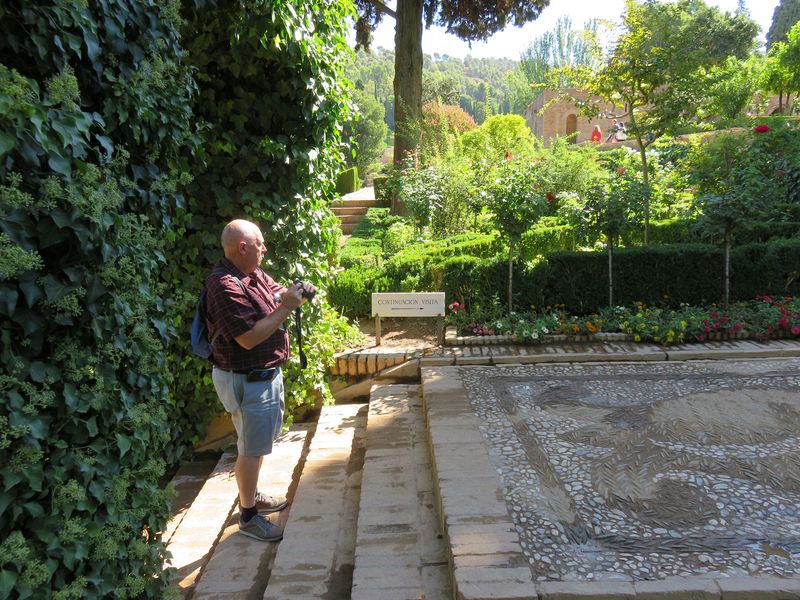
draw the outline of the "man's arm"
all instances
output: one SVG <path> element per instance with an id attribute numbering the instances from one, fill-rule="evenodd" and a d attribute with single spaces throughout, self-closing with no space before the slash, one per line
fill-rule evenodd
<path id="1" fill-rule="evenodd" d="M 281 303 L 276 310 L 257 321 L 251 329 L 244 333 L 234 338 L 237 343 L 246 350 L 250 350 L 266 340 L 273 335 L 281 325 L 291 314 L 293 310 L 303 304 L 307 300 L 302 295 L 302 288 L 301 284 L 293 284 L 281 297 Z"/>

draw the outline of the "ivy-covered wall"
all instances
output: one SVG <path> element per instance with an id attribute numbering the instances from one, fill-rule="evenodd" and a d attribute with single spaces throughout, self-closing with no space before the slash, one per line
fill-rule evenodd
<path id="1" fill-rule="evenodd" d="M 195 0 L 82 0 L 51 3 L 10 0 L 0 4 L 0 442 L 0 598 L 136 598 L 160 596 L 166 577 L 162 570 L 165 549 L 159 537 L 168 516 L 169 498 L 159 479 L 218 408 L 207 379 L 208 365 L 190 356 L 186 341 L 189 321 L 202 280 L 219 254 L 218 236 L 227 219 L 248 216 L 265 229 L 275 272 L 285 280 L 297 275 L 324 285 L 331 271 L 326 259 L 337 251 L 335 221 L 327 209 L 338 164 L 341 122 L 349 111 L 343 74 L 345 17 L 350 9 L 347 1 L 249 0 L 235 3 Z M 315 323 L 309 339 L 311 368 L 301 373 L 295 362 L 288 370 L 295 403 L 326 395 L 323 364 L 346 329 L 323 300 L 307 312 Z"/>
<path id="2" fill-rule="evenodd" d="M 191 126 L 190 98 L 195 85 L 182 60 L 178 31 L 179 7 L 175 2 L 139 0 L 105 2 L 31 3 L 20 0 L 3 3 L 0 13 L 0 387 L 0 596 L 26 598 L 138 597 L 155 594 L 163 584 L 161 571 L 164 549 L 157 536 L 168 516 L 169 499 L 158 483 L 165 468 L 165 450 L 170 438 L 165 409 L 169 400 L 165 345 L 170 332 L 163 313 L 169 296 L 159 278 L 170 248 L 166 235 L 174 209 L 185 202 L 177 191 L 183 179 L 178 157 Z"/>
<path id="3" fill-rule="evenodd" d="M 185 331 L 194 311 L 197 291 L 222 253 L 218 238 L 224 225 L 233 218 L 248 218 L 261 226 L 267 246 L 268 271 L 286 285 L 297 276 L 324 288 L 332 275 L 331 261 L 338 252 L 339 226 L 329 208 L 334 196 L 335 181 L 342 164 L 341 129 L 351 110 L 344 68 L 350 52 L 346 42 L 347 18 L 352 6 L 339 0 L 294 0 L 275 2 L 199 0 L 185 4 L 184 42 L 199 90 L 193 104 L 203 144 L 192 162 L 193 181 L 187 191 L 187 207 L 178 236 L 179 248 L 164 275 L 170 288 L 185 291 L 177 297 L 177 328 Z M 331 397 L 325 378 L 325 368 L 344 336 L 350 335 L 349 327 L 329 306 L 323 289 L 314 302 L 304 305 L 304 343 L 310 367 L 300 370 L 296 347 L 285 369 L 288 409 Z M 175 378 L 172 389 L 178 413 L 186 420 L 187 434 L 200 435 L 219 405 L 212 386 L 207 363 L 192 356 L 185 336 L 174 339 L 170 354 Z"/>

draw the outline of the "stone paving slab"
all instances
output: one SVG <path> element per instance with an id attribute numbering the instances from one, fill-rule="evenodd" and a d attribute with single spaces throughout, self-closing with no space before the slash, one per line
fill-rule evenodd
<path id="1" fill-rule="evenodd" d="M 800 348 L 796 341 L 718 343 L 732 352 L 753 353 L 757 359 L 716 361 L 697 355 L 674 363 L 666 362 L 474 367 L 422 367 L 423 393 L 430 426 L 434 467 L 461 460 L 454 473 L 475 461 L 475 490 L 464 487 L 464 477 L 449 480 L 438 475 L 443 516 L 450 542 L 457 598 L 538 598 L 598 600 L 605 598 L 692 600 L 800 598 L 800 531 L 795 533 L 800 507 L 800 462 L 797 455 L 800 426 L 800 359 L 763 359 L 771 353 L 794 355 Z M 610 562 L 594 562 L 584 576 L 567 569 L 556 576 L 549 563 L 556 559 L 542 543 L 547 536 L 580 545 L 580 552 L 606 561 L 616 543 L 619 563 L 630 570 L 605 571 Z M 454 407 L 463 408 L 463 399 L 469 397 L 486 443 L 480 447 L 466 431 L 469 419 L 458 424 L 466 441 L 461 448 L 446 426 Z M 568 474 L 586 460 L 594 460 L 593 485 L 607 476 L 626 477 L 612 483 L 620 497 L 578 488 Z M 497 478 L 494 485 L 505 497 L 505 516 L 490 510 L 485 521 L 469 512 L 479 495 L 487 506 L 492 506 L 491 473 L 486 471 L 487 456 Z M 682 552 L 680 576 L 648 575 L 648 557 Z M 623 517 L 639 519 L 641 543 L 613 532 Z M 663 453 L 673 465 L 669 471 L 648 470 L 649 461 Z M 652 421 L 660 424 L 640 442 L 630 433 Z M 529 473 L 515 472 L 501 478 L 509 461 L 523 469 L 528 459 L 535 468 Z M 509 589 L 486 585 L 507 569 Z M 597 501 L 599 522 L 585 508 L 586 493 Z M 539 502 L 525 509 L 522 499 L 532 492 Z M 520 561 L 528 570 L 529 582 L 520 581 Z M 654 536 L 656 555 L 647 549 L 647 535 Z M 761 546 L 747 538 L 762 530 Z M 601 433 L 615 421 L 625 428 Z M 540 527 L 538 536 L 522 535 L 532 527 Z M 501 415 L 496 429 L 491 427 L 491 415 Z M 741 557 L 732 563 L 726 548 Z M 641 579 L 637 580 L 637 561 L 642 561 Z M 655 455 L 646 448 L 655 441 Z M 466 512 L 457 502 L 466 499 Z M 781 576 L 768 575 L 775 568 Z M 703 497 L 712 498 L 707 508 Z"/>
<path id="2" fill-rule="evenodd" d="M 363 403 L 323 407 L 317 425 L 285 525 L 284 539 L 279 544 L 263 600 L 321 599 L 338 596 L 337 586 L 343 582 L 342 569 L 348 569 L 343 563 L 350 559 L 342 556 L 346 543 L 342 541 L 343 532 L 352 527 L 348 506 L 350 451 L 356 443 L 358 431 L 363 427 Z"/>
<path id="3" fill-rule="evenodd" d="M 238 502 L 234 479 L 234 507 L 218 542 L 210 556 L 207 564 L 195 586 L 193 600 L 248 598 L 254 589 L 265 586 L 264 572 L 274 554 L 275 544 L 261 542 L 238 534 Z M 289 497 L 295 469 L 299 461 L 308 436 L 308 426 L 301 425 L 281 434 L 274 445 L 272 453 L 264 458 L 259 478 L 258 489 L 276 497 Z M 267 516 L 275 523 L 282 526 L 291 507 L 282 511 Z"/>

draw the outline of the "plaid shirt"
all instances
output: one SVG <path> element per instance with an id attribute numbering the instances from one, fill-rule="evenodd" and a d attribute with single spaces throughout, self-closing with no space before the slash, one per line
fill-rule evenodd
<path id="1" fill-rule="evenodd" d="M 209 339 L 213 341 L 212 363 L 220 369 L 231 371 L 242 371 L 279 366 L 287 360 L 289 344 L 288 335 L 284 325 L 270 337 L 250 350 L 246 350 L 236 342 L 235 338 L 249 331 L 258 321 L 274 311 L 279 306 L 273 295 L 286 293 L 287 289 L 278 284 L 259 267 L 250 275 L 243 274 L 228 258 L 223 258 L 214 266 L 223 268 L 228 272 L 219 276 L 211 275 L 206 282 L 206 310 Z M 231 275 L 238 277 L 244 287 L 240 286 Z"/>

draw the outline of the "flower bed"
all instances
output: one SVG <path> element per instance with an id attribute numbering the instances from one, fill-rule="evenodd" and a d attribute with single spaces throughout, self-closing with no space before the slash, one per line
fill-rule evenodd
<path id="1" fill-rule="evenodd" d="M 682 305 L 676 310 L 637 303 L 630 307 L 610 307 L 588 316 L 577 316 L 566 313 L 561 306 L 551 306 L 542 311 L 501 315 L 497 309 L 471 313 L 456 301 L 450 305 L 447 323 L 454 328 L 448 337 L 451 343 L 482 343 L 537 342 L 556 341 L 623 340 L 655 342 L 662 345 L 730 339 L 765 339 L 782 337 L 800 337 L 800 298 L 760 296 L 750 301 L 735 303 L 724 308 L 716 306 L 700 307 Z"/>

